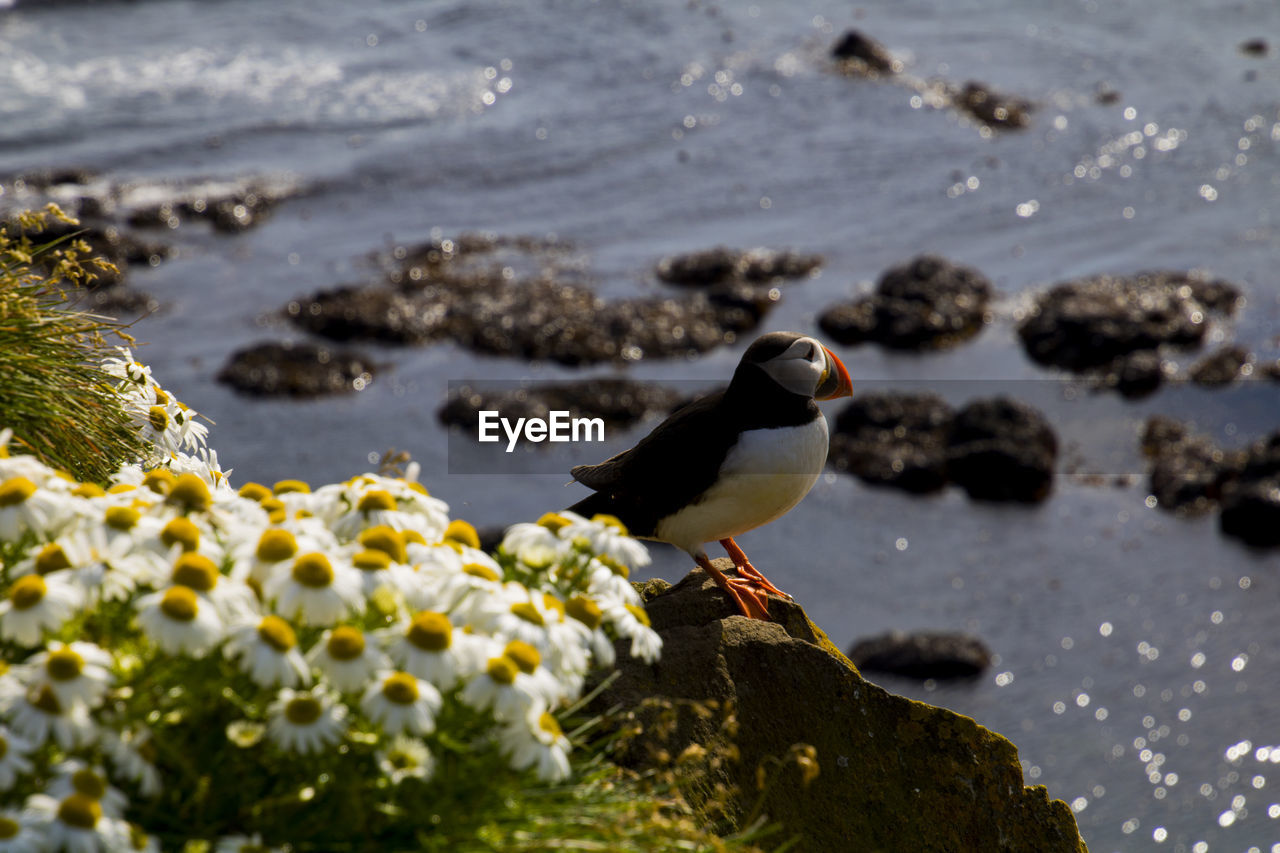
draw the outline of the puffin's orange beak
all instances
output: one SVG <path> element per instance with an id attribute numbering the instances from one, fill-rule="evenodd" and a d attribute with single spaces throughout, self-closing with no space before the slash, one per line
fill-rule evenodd
<path id="1" fill-rule="evenodd" d="M 815 400 L 826 400 L 852 396 L 852 385 L 850 375 L 840 359 L 827 348 L 822 346 L 826 359 L 826 366 L 815 394 Z"/>

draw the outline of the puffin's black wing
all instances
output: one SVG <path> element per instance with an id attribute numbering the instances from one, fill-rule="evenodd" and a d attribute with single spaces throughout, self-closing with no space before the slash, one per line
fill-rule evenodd
<path id="1" fill-rule="evenodd" d="M 599 464 L 576 466 L 570 472 L 575 480 L 598 491 L 569 509 L 589 517 L 601 512 L 616 516 L 637 536 L 649 536 L 660 519 L 695 501 L 715 482 L 724 458 L 736 441 L 737 427 L 725 415 L 722 391 L 698 399 L 678 409 L 633 447 Z"/>

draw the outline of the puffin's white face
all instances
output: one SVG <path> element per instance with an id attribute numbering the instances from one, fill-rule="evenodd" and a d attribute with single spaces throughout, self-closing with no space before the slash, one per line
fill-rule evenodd
<path id="1" fill-rule="evenodd" d="M 814 398 L 820 385 L 829 373 L 830 367 L 826 352 L 819 342 L 809 337 L 800 337 L 783 352 L 759 365 L 775 382 L 792 393 Z"/>

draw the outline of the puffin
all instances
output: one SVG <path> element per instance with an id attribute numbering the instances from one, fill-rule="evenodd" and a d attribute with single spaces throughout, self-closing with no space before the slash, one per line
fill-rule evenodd
<path id="1" fill-rule="evenodd" d="M 778 330 L 759 337 L 746 349 L 727 387 L 681 406 L 634 446 L 598 464 L 572 467 L 572 478 L 595 492 L 568 509 L 584 517 L 613 516 L 635 537 L 668 543 L 684 551 L 724 590 L 744 617 L 768 620 L 767 594 L 789 597 L 758 572 L 733 538 L 777 519 L 797 505 L 810 490 L 823 470 L 829 447 L 828 426 L 816 401 L 852 396 L 850 375 L 841 360 L 814 337 Z M 718 540 L 736 566 L 736 577 L 728 577 L 713 566 L 703 546 Z"/>

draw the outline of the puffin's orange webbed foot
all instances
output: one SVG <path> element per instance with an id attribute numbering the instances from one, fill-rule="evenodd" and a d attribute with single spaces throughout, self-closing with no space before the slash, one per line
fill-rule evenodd
<path id="1" fill-rule="evenodd" d="M 791 599 L 791 596 L 775 586 L 752 565 L 745 554 L 731 537 L 719 540 L 733 562 L 739 573 L 755 587 L 784 598 Z"/>
<path id="2" fill-rule="evenodd" d="M 739 577 L 729 578 L 714 567 L 708 558 L 703 556 L 694 558 L 698 565 L 711 576 L 714 581 L 725 591 L 734 602 L 741 613 L 748 618 L 771 621 L 768 612 L 766 599 L 756 588 L 753 580 Z"/>

